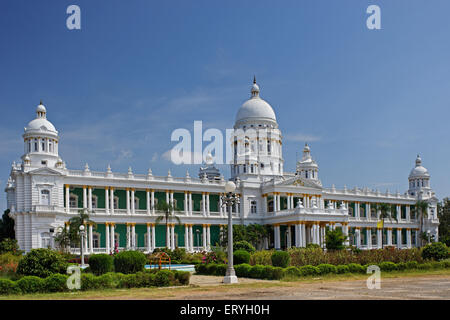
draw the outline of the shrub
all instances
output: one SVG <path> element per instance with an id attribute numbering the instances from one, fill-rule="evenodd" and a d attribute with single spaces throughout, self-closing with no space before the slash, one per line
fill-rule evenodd
<path id="1" fill-rule="evenodd" d="M 288 252 L 284 251 L 276 251 L 271 255 L 272 265 L 276 267 L 280 267 L 285 268 L 289 266 L 290 260 L 290 256 Z"/>
<path id="2" fill-rule="evenodd" d="M 272 278 L 274 280 L 279 280 L 283 277 L 284 273 L 284 269 L 280 267 L 273 267 Z"/>
<path id="3" fill-rule="evenodd" d="M 120 288 L 123 281 L 123 279 L 125 275 L 121 273 L 110 272 L 102 275 L 98 277 L 98 282 L 103 288 L 107 289 Z"/>
<path id="4" fill-rule="evenodd" d="M 17 272 L 22 275 L 29 276 L 35 276 L 45 278 L 55 273 L 61 273 L 65 274 L 68 264 L 65 260 L 63 256 L 59 253 L 53 250 L 40 248 L 41 249 L 33 249 L 29 252 L 20 260 L 18 265 Z"/>
<path id="5" fill-rule="evenodd" d="M 250 271 L 250 275 L 248 275 L 252 278 L 258 279 L 262 279 L 264 276 L 264 266 L 260 265 L 255 265 L 254 267 L 253 265 Z"/>
<path id="6" fill-rule="evenodd" d="M 136 274 L 124 274 L 120 279 L 120 285 L 118 285 L 122 288 L 134 288 L 138 287 L 138 278 Z"/>
<path id="7" fill-rule="evenodd" d="M 219 264 L 216 266 L 215 275 L 220 276 L 225 276 L 228 265 L 226 264 Z"/>
<path id="8" fill-rule="evenodd" d="M 239 264 L 235 266 L 235 271 L 237 276 L 240 277 L 250 277 L 250 274 L 252 266 L 248 265 L 250 264 Z"/>
<path id="9" fill-rule="evenodd" d="M 124 251 L 116 254 L 114 258 L 114 263 L 115 271 L 127 274 L 135 273 L 140 271 L 144 271 L 146 262 L 147 261 L 146 257 L 142 252 L 136 251 Z"/>
<path id="10" fill-rule="evenodd" d="M 410 261 L 406 262 L 406 265 L 407 269 L 416 269 L 418 266 L 418 262 L 416 261 Z"/>
<path id="11" fill-rule="evenodd" d="M 387 261 L 388 262 L 382 262 L 377 265 L 379 266 L 381 271 L 392 271 L 397 270 L 397 265 L 395 263 Z"/>
<path id="12" fill-rule="evenodd" d="M 190 280 L 190 276 L 191 276 L 190 272 L 184 271 L 178 271 L 175 275 L 176 279 L 178 280 L 179 284 L 184 285 L 189 285 Z M 222 265 L 218 265 L 218 267 L 216 270 L 216 274 L 219 269 L 219 266 L 224 266 Z M 225 272 L 222 274 L 225 275 Z"/>
<path id="13" fill-rule="evenodd" d="M 21 292 L 20 288 L 17 286 L 16 282 L 13 281 L 8 279 L 1 279 L 0 277 L 0 295 L 20 294 Z"/>
<path id="14" fill-rule="evenodd" d="M 306 246 L 307 249 L 313 248 L 314 249 L 318 248 L 321 249 L 320 245 L 312 243 L 308 243 Z"/>
<path id="15" fill-rule="evenodd" d="M 234 252 L 233 256 L 234 264 L 248 264 L 250 260 L 250 255 L 247 251 L 243 250 L 238 250 Z"/>
<path id="16" fill-rule="evenodd" d="M 270 280 L 274 279 L 273 276 L 274 271 L 274 267 L 270 265 L 265 265 L 264 268 L 263 279 L 266 279 Z"/>
<path id="17" fill-rule="evenodd" d="M 348 266 L 350 273 L 365 273 L 366 271 L 366 270 L 362 265 L 354 263 L 349 263 Z"/>
<path id="18" fill-rule="evenodd" d="M 433 267 L 431 263 L 423 263 L 418 265 L 418 269 L 423 270 L 428 270 L 433 268 L 431 267 Z"/>
<path id="19" fill-rule="evenodd" d="M 442 263 L 438 261 L 434 261 L 430 262 L 433 269 L 440 269 L 445 267 L 446 266 Z"/>
<path id="20" fill-rule="evenodd" d="M 195 267 L 196 273 L 201 274 L 207 274 L 207 265 L 202 263 L 200 264 L 195 265 Z"/>
<path id="21" fill-rule="evenodd" d="M 213 263 L 211 263 L 206 266 L 206 274 L 210 275 L 214 275 L 216 271 L 217 267 L 217 264 Z"/>
<path id="22" fill-rule="evenodd" d="M 337 273 L 337 269 L 336 266 L 329 264 L 320 264 L 320 265 L 316 267 L 319 269 L 319 274 L 324 275 L 326 274 Z"/>
<path id="23" fill-rule="evenodd" d="M 166 269 L 165 269 L 158 271 L 155 276 L 155 285 L 159 287 L 168 286 L 171 284 L 173 284 L 175 279 L 174 274 L 170 271 Z"/>
<path id="24" fill-rule="evenodd" d="M 294 266 L 292 266 L 285 269 L 284 270 L 284 276 L 287 277 L 291 277 L 296 278 L 301 276 L 300 270 L 296 267 Z"/>
<path id="25" fill-rule="evenodd" d="M 338 265 L 336 270 L 338 274 L 340 274 L 349 273 L 350 271 L 349 267 L 346 265 Z"/>
<path id="26" fill-rule="evenodd" d="M 54 274 L 44 279 L 44 291 L 47 292 L 61 292 L 66 291 L 68 290 L 67 283 L 68 276 L 66 275 L 58 274 Z"/>
<path id="27" fill-rule="evenodd" d="M 240 250 L 244 250 L 250 253 L 254 253 L 256 250 L 254 246 L 247 241 L 243 240 L 239 241 L 238 241 L 233 244 L 233 250 L 235 251 Z"/>
<path id="28" fill-rule="evenodd" d="M 82 272 L 81 277 L 81 290 L 85 291 L 88 290 L 92 290 L 99 289 L 101 288 L 100 283 L 100 282 L 96 276 L 90 273 L 87 273 L 83 274 Z"/>
<path id="29" fill-rule="evenodd" d="M 253 265 L 259 264 L 262 265 L 271 265 L 272 263 L 271 258 L 273 251 L 271 250 L 260 250 L 262 251 L 257 251 L 251 254 L 250 260 L 250 264 Z"/>
<path id="30" fill-rule="evenodd" d="M 9 253 L 16 255 L 20 255 L 22 251 L 20 250 L 18 245 L 17 240 L 8 238 L 4 238 L 0 243 L 0 254 Z"/>
<path id="31" fill-rule="evenodd" d="M 35 293 L 44 292 L 44 279 L 40 278 L 36 276 L 25 276 L 17 281 L 16 283 L 18 287 L 19 287 L 22 293 Z"/>
<path id="32" fill-rule="evenodd" d="M 92 272 L 96 275 L 101 275 L 110 272 L 112 272 L 114 268 L 114 259 L 111 255 L 107 254 L 94 254 L 96 255 L 91 255 L 89 259 L 89 266 Z"/>
<path id="33" fill-rule="evenodd" d="M 437 261 L 448 258 L 448 250 L 447 246 L 443 243 L 439 242 L 435 242 L 425 246 L 422 251 L 422 255 L 423 259 L 430 260 L 435 260 Z"/>
<path id="34" fill-rule="evenodd" d="M 328 230 L 326 233 L 326 248 L 329 250 L 343 250 L 345 247 L 344 243 L 347 238 L 340 229 L 337 229 L 333 230 Z"/>
<path id="35" fill-rule="evenodd" d="M 185 248 L 176 248 L 172 251 L 171 251 L 169 255 L 172 260 L 176 260 L 180 261 L 186 258 L 186 252 Z"/>
<path id="36" fill-rule="evenodd" d="M 443 264 L 445 268 L 450 268 L 450 259 L 446 259 L 440 262 L 444 263 Z"/>
<path id="37" fill-rule="evenodd" d="M 299 268 L 299 269 L 301 276 L 311 276 L 320 274 L 320 270 L 317 267 L 309 265 L 307 265 Z"/>
<path id="38" fill-rule="evenodd" d="M 407 268 L 407 263 L 405 262 L 401 262 L 397 263 L 397 270 L 402 271 L 402 270 L 406 270 L 408 267 Z"/>

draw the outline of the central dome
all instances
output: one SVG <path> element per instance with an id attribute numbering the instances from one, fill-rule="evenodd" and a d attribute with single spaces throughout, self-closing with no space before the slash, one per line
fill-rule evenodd
<path id="1" fill-rule="evenodd" d="M 241 123 L 248 121 L 263 120 L 277 123 L 275 113 L 269 103 L 259 97 L 259 87 L 254 79 L 254 82 L 251 91 L 251 98 L 244 103 L 239 110 L 236 117 L 236 124 Z"/>

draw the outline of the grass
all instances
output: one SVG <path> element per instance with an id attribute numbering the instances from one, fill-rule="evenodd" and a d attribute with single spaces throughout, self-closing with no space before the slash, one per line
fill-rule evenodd
<path id="1" fill-rule="evenodd" d="M 263 281 L 243 283 L 228 285 L 207 285 L 203 286 L 195 285 L 180 287 L 150 288 L 116 289 L 112 289 L 89 291 L 80 291 L 61 293 L 34 294 L 20 295 L 0 296 L 0 299 L 19 300 L 64 300 L 87 299 L 91 300 L 104 299 L 119 299 L 123 300 L 132 299 L 169 299 L 175 297 L 179 294 L 218 292 L 225 293 L 235 289 L 256 289 L 279 287 L 294 287 L 303 283 L 343 281 L 362 280 L 366 280 L 369 275 L 365 274 L 330 274 L 322 276 L 314 276 L 292 279 L 286 278 L 281 281 Z M 440 269 L 436 270 L 414 270 L 402 271 L 382 272 L 381 276 L 385 278 L 419 277 L 422 276 L 450 276 L 450 269 Z"/>

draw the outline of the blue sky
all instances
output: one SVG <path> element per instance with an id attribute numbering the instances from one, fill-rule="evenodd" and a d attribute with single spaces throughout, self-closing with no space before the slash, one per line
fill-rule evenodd
<path id="1" fill-rule="evenodd" d="M 382 191 L 406 191 L 408 175 L 418 152 L 432 176 L 431 183 L 439 198 L 449 195 L 450 183 L 449 157 L 450 71 L 448 34 L 450 30 L 450 2 L 445 0 L 347 1 L 85 1 L 43 1 L 5 0 L 0 2 L 0 111 L 0 184 L 5 186 L 12 161 L 19 161 L 23 151 L 22 135 L 24 126 L 35 117 L 35 108 L 41 98 L 46 106 L 49 119 L 60 132 L 60 154 L 70 169 L 81 169 L 87 161 L 92 170 L 104 171 L 110 162 L 113 171 L 126 172 L 130 165 L 135 173 L 146 173 L 150 166 L 156 175 L 166 175 L 169 167 L 173 175 L 184 176 L 187 168 L 192 176 L 197 175 L 198 166 L 175 166 L 161 155 L 175 145 L 169 138 L 175 128 L 193 129 L 193 120 L 202 120 L 205 127 L 224 129 L 232 127 L 238 108 L 248 98 L 252 79 L 255 74 L 263 97 L 273 106 L 284 137 L 283 150 L 286 171 L 294 171 L 296 158 L 307 139 L 320 168 L 319 174 L 324 186 L 378 188 Z M 371 3 L 381 6 L 382 30 L 368 30 L 366 9 Z M 81 30 L 68 30 L 66 9 L 72 3 L 81 7 Z M 230 175 L 227 167 L 221 167 L 225 175 Z M 6 207 L 4 195 L 0 205 Z"/>

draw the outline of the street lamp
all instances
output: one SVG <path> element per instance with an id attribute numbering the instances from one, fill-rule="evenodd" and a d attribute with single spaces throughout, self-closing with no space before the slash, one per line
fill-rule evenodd
<path id="1" fill-rule="evenodd" d="M 222 206 L 228 209 L 228 265 L 225 277 L 224 278 L 223 283 L 228 284 L 234 283 L 238 283 L 238 279 L 237 279 L 233 265 L 233 237 L 232 214 L 232 206 L 240 203 L 239 198 L 234 192 L 236 188 L 236 186 L 232 181 L 228 181 L 225 185 L 225 195 L 221 196 L 222 202 Z"/>
<path id="2" fill-rule="evenodd" d="M 85 267 L 84 262 L 84 250 L 83 245 L 85 232 L 85 228 L 84 225 L 80 225 L 79 229 L 81 238 L 80 248 L 81 252 L 81 267 L 83 268 Z"/>
<path id="3" fill-rule="evenodd" d="M 430 242 L 430 234 L 431 234 L 430 230 L 427 230 L 428 242 L 429 244 Z"/>

